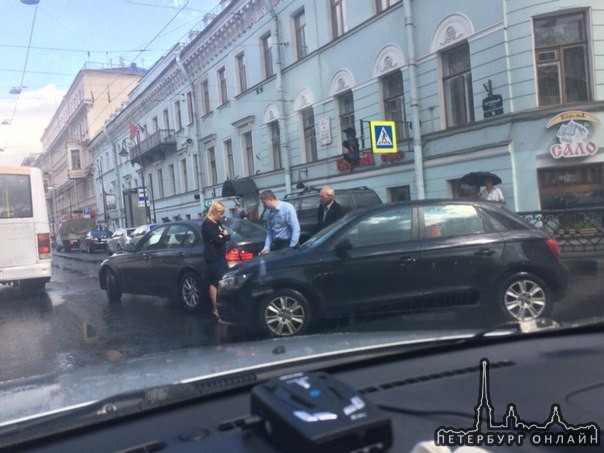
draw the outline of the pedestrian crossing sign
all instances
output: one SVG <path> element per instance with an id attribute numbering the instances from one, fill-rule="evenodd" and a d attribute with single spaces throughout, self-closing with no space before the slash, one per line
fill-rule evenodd
<path id="1" fill-rule="evenodd" d="M 397 149 L 395 125 L 395 121 L 370 121 L 371 139 L 373 153 L 397 153 Z"/>

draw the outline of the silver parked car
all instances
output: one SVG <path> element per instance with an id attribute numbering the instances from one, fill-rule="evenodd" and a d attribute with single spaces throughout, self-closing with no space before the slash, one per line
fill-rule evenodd
<path id="1" fill-rule="evenodd" d="M 115 253 L 121 252 L 126 250 L 126 244 L 131 241 L 131 236 L 135 230 L 135 228 L 117 228 L 110 238 L 107 241 L 107 254 L 112 255 Z"/>

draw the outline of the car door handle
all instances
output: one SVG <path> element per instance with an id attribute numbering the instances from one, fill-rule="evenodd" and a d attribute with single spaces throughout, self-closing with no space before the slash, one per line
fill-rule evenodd
<path id="1" fill-rule="evenodd" d="M 475 255 L 480 256 L 490 256 L 494 254 L 495 254 L 495 250 L 488 248 L 484 248 L 482 249 L 481 249 L 476 252 L 475 251 Z"/>
<path id="2" fill-rule="evenodd" d="M 412 257 L 402 257 L 398 259 L 397 262 L 399 265 L 403 265 L 413 263 L 416 261 L 416 258 Z"/>
<path id="3" fill-rule="evenodd" d="M 151 260 L 152 258 L 153 257 L 149 254 L 145 253 L 146 254 L 143 254 L 144 259 L 147 260 Z"/>

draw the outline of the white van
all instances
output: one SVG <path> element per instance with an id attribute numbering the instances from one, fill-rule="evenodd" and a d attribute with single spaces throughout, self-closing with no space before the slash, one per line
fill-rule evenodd
<path id="1" fill-rule="evenodd" d="M 49 221 L 47 211 L 42 174 L 40 169 L 33 167 L 0 167 L 0 284 L 5 284 L 18 286 L 24 290 L 35 291 L 43 290 L 46 283 L 51 279 L 51 245 Z"/>

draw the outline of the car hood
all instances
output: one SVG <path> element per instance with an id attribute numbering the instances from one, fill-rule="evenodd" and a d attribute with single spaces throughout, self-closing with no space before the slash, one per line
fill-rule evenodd
<path id="1" fill-rule="evenodd" d="M 440 330 L 402 334 L 398 333 L 362 332 L 325 334 L 267 340 L 179 350 L 83 367 L 60 374 L 55 374 L 10 381 L 0 384 L 0 429 L 8 429 L 11 424 L 86 406 L 121 394 L 182 383 L 201 382 L 205 380 L 225 379 L 234 374 L 268 372 L 279 374 L 290 372 L 301 364 L 310 361 L 317 366 L 325 366 L 332 361 L 344 357 L 366 357 L 379 349 L 422 347 L 433 342 L 465 340 L 477 334 L 471 331 L 444 331 Z"/>

